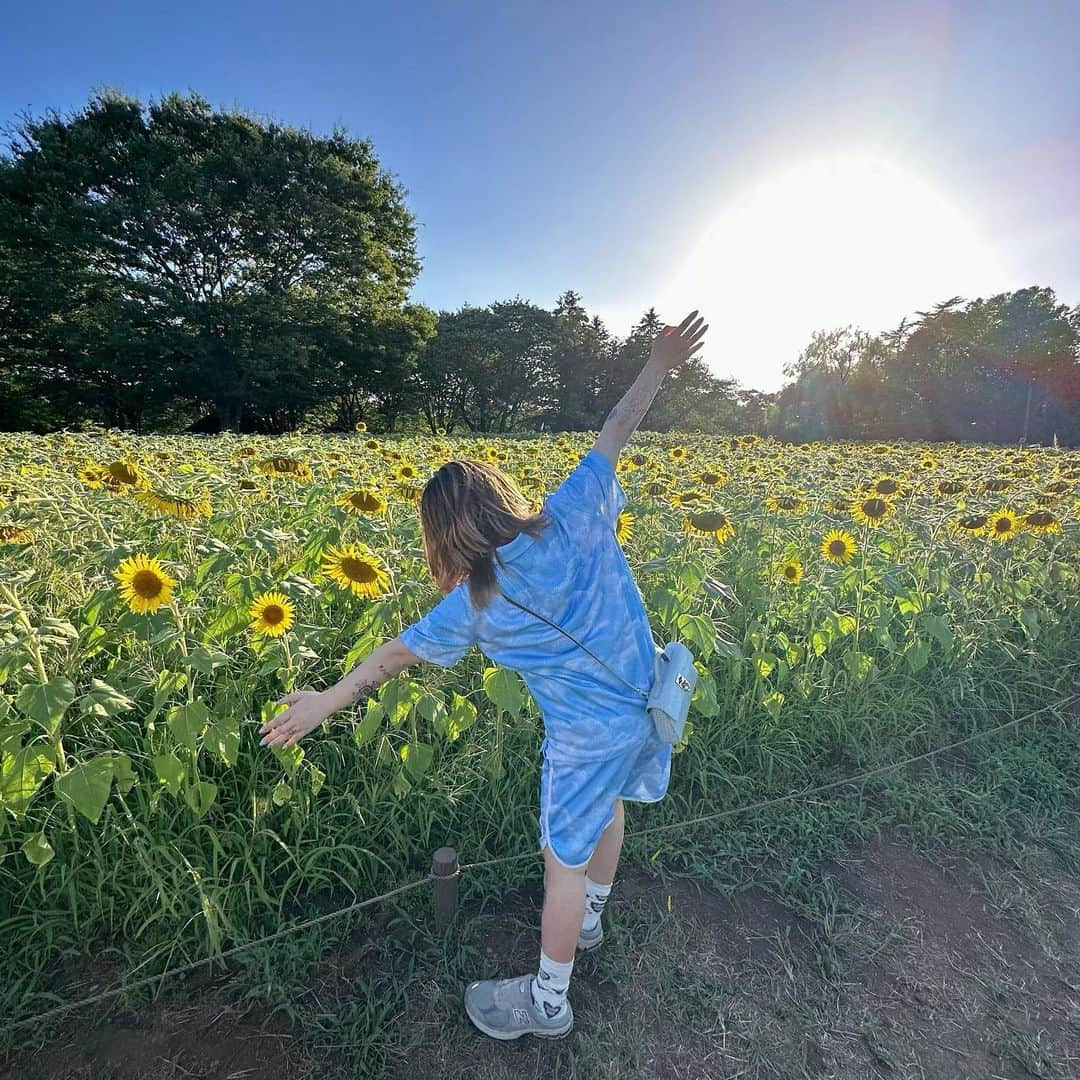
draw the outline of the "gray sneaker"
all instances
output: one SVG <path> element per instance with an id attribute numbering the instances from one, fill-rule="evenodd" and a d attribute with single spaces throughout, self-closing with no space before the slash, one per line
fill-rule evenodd
<path id="1" fill-rule="evenodd" d="M 498 1040 L 511 1040 L 530 1033 L 543 1038 L 559 1038 L 568 1034 L 573 1026 L 573 1013 L 569 1002 L 556 1018 L 550 1019 L 534 1006 L 531 989 L 532 975 L 515 978 L 474 982 L 468 986 L 465 995 L 465 1008 L 470 1019 L 481 1032 Z"/>
<path id="2" fill-rule="evenodd" d="M 604 935 L 602 923 L 598 923 L 597 927 L 591 931 L 586 931 L 583 927 L 579 932 L 579 937 L 577 943 L 577 949 L 585 952 L 590 951 L 598 947 L 604 939 Z"/>

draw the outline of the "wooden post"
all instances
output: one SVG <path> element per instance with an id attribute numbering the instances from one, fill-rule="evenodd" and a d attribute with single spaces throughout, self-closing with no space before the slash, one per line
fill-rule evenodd
<path id="1" fill-rule="evenodd" d="M 455 848 L 443 847 L 434 852 L 431 870 L 433 881 L 433 893 L 436 927 L 440 932 L 447 927 L 456 913 L 458 894 L 459 863 Z"/>

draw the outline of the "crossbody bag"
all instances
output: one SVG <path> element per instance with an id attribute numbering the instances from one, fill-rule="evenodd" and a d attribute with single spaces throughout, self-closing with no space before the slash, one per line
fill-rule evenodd
<path id="1" fill-rule="evenodd" d="M 661 648 L 655 644 L 653 680 L 649 691 L 645 691 L 631 683 L 565 629 L 538 612 L 517 601 L 502 590 L 503 597 L 513 605 L 533 615 L 561 633 L 589 655 L 618 680 L 644 699 L 658 736 L 666 744 L 678 743 L 682 737 L 690 703 L 698 678 L 692 655 L 687 647 L 679 641 L 671 641 Z"/>

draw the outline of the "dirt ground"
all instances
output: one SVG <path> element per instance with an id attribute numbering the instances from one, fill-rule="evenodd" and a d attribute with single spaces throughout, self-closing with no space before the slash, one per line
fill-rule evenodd
<path id="1" fill-rule="evenodd" d="M 266 1007 L 218 1004 L 217 982 L 210 980 L 142 1013 L 61 1018 L 29 1044 L 0 1059 L 0 1080 L 162 1080 L 176 1078 L 279 1080 L 365 1076 L 480 1078 L 490 1080 L 566 1077 L 661 1078 L 811 1077 L 1073 1080 L 1080 1077 L 1080 880 L 1048 849 L 1026 853 L 1023 871 L 1000 860 L 922 854 L 882 838 L 821 869 L 825 908 L 807 919 L 756 887 L 730 901 L 700 883 L 682 877 L 663 883 L 632 867 L 622 873 L 606 917 L 608 939 L 598 953 L 579 957 L 572 980 L 575 1032 L 552 1044 L 529 1038 L 502 1045 L 473 1031 L 461 1009 L 459 976 L 468 968 L 479 978 L 530 971 L 536 958 L 540 885 L 508 895 L 499 910 L 462 910 L 462 964 L 419 962 L 412 968 L 399 1002 L 382 1018 L 379 1058 L 346 1043 L 347 1027 L 336 1028 L 334 1018 L 348 1009 L 358 973 L 376 977 L 389 952 L 369 942 L 323 960 L 306 1026 Z"/>

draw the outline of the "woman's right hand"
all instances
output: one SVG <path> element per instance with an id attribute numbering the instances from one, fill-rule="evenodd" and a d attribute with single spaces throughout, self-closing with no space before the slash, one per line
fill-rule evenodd
<path id="1" fill-rule="evenodd" d="M 286 694 L 276 704 L 288 704 L 289 708 L 265 723 L 259 730 L 263 737 L 260 745 L 283 748 L 290 747 L 323 722 L 336 710 L 326 692 L 303 690 Z"/>
<path id="2" fill-rule="evenodd" d="M 666 371 L 674 368 L 682 364 L 701 347 L 707 326 L 696 310 L 688 315 L 678 327 L 666 326 L 652 344 L 650 360 Z"/>

